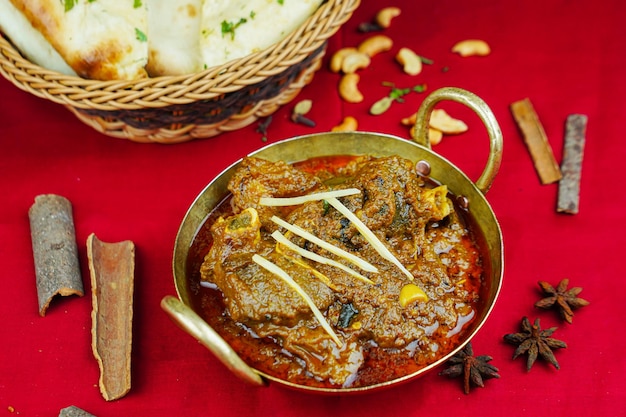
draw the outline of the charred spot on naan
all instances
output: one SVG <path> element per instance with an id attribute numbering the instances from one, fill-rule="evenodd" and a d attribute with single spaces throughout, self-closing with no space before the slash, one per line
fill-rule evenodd
<path id="1" fill-rule="evenodd" d="M 88 51 L 72 55 L 68 60 L 78 75 L 84 78 L 106 80 L 121 78 L 128 79 L 138 79 L 147 77 L 146 71 L 140 66 L 120 65 L 131 52 L 131 46 L 127 44 L 123 44 L 113 38 L 100 43 Z"/>

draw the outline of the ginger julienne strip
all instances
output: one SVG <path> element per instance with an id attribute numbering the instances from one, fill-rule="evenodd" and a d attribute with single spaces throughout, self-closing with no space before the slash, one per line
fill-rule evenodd
<path id="1" fill-rule="evenodd" d="M 325 200 L 347 218 L 348 218 L 361 234 L 381 256 L 391 262 L 411 280 L 414 280 L 413 276 L 391 252 L 365 224 L 353 213 L 338 200 L 335 198 L 330 198 Z"/>
<path id="2" fill-rule="evenodd" d="M 131 366 L 132 332 L 135 250 L 133 242 L 129 241 L 114 243 L 104 243 L 92 233 L 87 240 L 87 247 L 92 288 L 92 349 L 100 369 L 99 387 L 104 399 L 109 401 L 121 398 L 131 389 Z"/>
<path id="3" fill-rule="evenodd" d="M 557 211 L 570 214 L 576 214 L 579 210 L 579 201 L 580 183 L 585 141 L 585 136 L 587 121 L 587 116 L 580 114 L 573 114 L 568 116 L 566 123 L 563 158 L 561 165 L 561 169 L 563 176 L 559 183 Z"/>
<path id="4" fill-rule="evenodd" d="M 71 203 L 64 197 L 52 194 L 37 195 L 34 203 L 29 210 L 29 218 L 34 259 L 39 310 L 39 314 L 44 317 L 51 301 L 57 295 L 67 296 L 72 295 L 84 296 L 84 292 L 78 257 Z"/>
<path id="5" fill-rule="evenodd" d="M 511 110 L 514 117 L 522 134 L 538 175 L 542 184 L 549 184 L 560 180 L 562 175 L 551 148 L 548 141 L 547 136 L 530 100 L 526 98 L 511 104 Z"/>
<path id="6" fill-rule="evenodd" d="M 300 285 L 295 282 L 291 276 L 279 267 L 268 260 L 257 254 L 254 254 L 252 258 L 255 263 L 277 276 L 287 283 L 295 291 L 300 295 L 307 304 L 322 327 L 330 336 L 340 349 L 343 345 L 343 344 L 321 312 L 315 305 L 313 301 Z"/>
<path id="7" fill-rule="evenodd" d="M 259 205 L 272 206 L 286 206 L 303 204 L 305 202 L 322 200 L 333 197 L 342 197 L 361 193 L 360 189 L 353 188 L 348 189 L 342 189 L 316 193 L 295 197 L 286 198 L 266 197 L 261 197 L 259 201 Z"/>
<path id="8" fill-rule="evenodd" d="M 369 284 L 374 284 L 374 282 L 348 267 L 338 262 L 302 248 L 293 243 L 277 230 L 273 232 L 271 236 L 280 244 L 285 246 L 301 256 L 322 264 L 333 266 L 346 272 L 350 275 L 363 281 Z"/>
<path id="9" fill-rule="evenodd" d="M 319 238 L 296 225 L 293 225 L 281 219 L 276 216 L 272 216 L 271 220 L 278 225 L 299 236 L 302 237 L 332 253 L 345 259 L 362 269 L 369 272 L 378 273 L 378 269 L 373 265 L 366 261 L 338 247 Z"/>

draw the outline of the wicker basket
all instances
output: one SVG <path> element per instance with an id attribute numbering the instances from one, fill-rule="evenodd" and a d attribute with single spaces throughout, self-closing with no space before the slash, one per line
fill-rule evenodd
<path id="1" fill-rule="evenodd" d="M 129 81 L 98 81 L 69 76 L 43 68 L 24 59 L 8 40 L 0 36 L 0 73 L 18 87 L 35 95 L 64 105 L 82 121 L 106 135 L 141 142 L 176 143 L 213 136 L 249 125 L 259 118 L 268 116 L 293 99 L 311 80 L 316 70 L 320 68 L 328 39 L 348 20 L 361 0 L 328 0 L 298 29 L 282 41 L 260 52 L 211 68 L 199 73 L 182 76 L 168 76 Z"/>

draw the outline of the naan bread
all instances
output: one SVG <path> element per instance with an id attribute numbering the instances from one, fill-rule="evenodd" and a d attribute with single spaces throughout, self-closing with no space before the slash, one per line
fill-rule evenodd
<path id="1" fill-rule="evenodd" d="M 186 0 L 178 2 L 163 0 L 148 0 L 148 23 L 149 53 L 148 72 L 151 76 L 162 75 L 179 75 L 197 72 L 209 67 L 220 65 L 230 60 L 243 57 L 266 48 L 281 40 L 298 27 L 319 7 L 323 0 L 285 0 L 281 3 L 277 0 Z"/>
<path id="2" fill-rule="evenodd" d="M 169 75 L 180 75 L 198 72 L 203 69 L 203 65 L 199 39 L 201 30 L 203 0 L 183 0 L 179 1 L 165 0 L 148 0 L 148 35 L 149 55 L 147 69 L 150 76 Z"/>
<path id="3" fill-rule="evenodd" d="M 76 75 L 76 73 L 72 70 L 58 53 L 43 36 L 40 32 L 36 30 L 19 10 L 15 8 L 9 0 L 0 0 L 0 31 L 9 38 L 18 50 L 22 51 L 24 57 L 33 63 L 45 68 L 68 75 Z"/>
<path id="4" fill-rule="evenodd" d="M 239 58 L 264 49 L 280 41 L 297 28 L 320 6 L 323 0 L 285 0 L 281 3 L 277 0 L 204 0 L 204 6 L 201 39 L 201 45 L 203 60 L 206 67 L 220 65 L 230 60 Z"/>
<path id="5" fill-rule="evenodd" d="M 0 0 L 1 24 L 0 29 L 9 36 L 21 52 L 35 63 L 47 68 L 89 79 L 104 80 L 131 80 L 152 76 L 189 74 L 239 58 L 264 49 L 280 41 L 296 29 L 319 7 L 324 0 L 44 0 Z"/>
<path id="6" fill-rule="evenodd" d="M 130 80 L 148 76 L 144 68 L 147 62 L 148 53 L 146 12 L 145 2 L 129 0 L 10 0 L 13 4 L 56 50 L 70 67 L 81 77 L 100 80 Z"/>

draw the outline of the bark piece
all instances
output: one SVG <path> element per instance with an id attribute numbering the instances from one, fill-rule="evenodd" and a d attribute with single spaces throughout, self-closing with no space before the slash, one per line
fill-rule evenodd
<path id="1" fill-rule="evenodd" d="M 59 417 L 95 417 L 94 415 L 87 412 L 75 406 L 70 406 L 60 410 Z"/>
<path id="2" fill-rule="evenodd" d="M 562 175 L 558 165 L 555 159 L 544 129 L 529 99 L 527 98 L 511 103 L 511 111 L 523 136 L 526 145 L 530 153 L 536 170 L 542 184 L 549 184 L 560 180 Z"/>
<path id="3" fill-rule="evenodd" d="M 52 299 L 57 295 L 66 296 L 73 295 L 84 296 L 84 291 L 79 264 L 71 202 L 64 197 L 52 194 L 36 195 L 34 204 L 29 209 L 29 217 L 37 287 L 39 314 L 44 317 Z"/>
<path id="4" fill-rule="evenodd" d="M 561 170 L 563 177 L 559 183 L 557 211 L 570 214 L 576 214 L 579 210 L 579 203 L 580 183 L 585 142 L 585 136 L 587 121 L 587 116 L 580 114 L 573 114 L 568 116 L 566 124 L 563 159 L 561 165 Z"/>
<path id="5" fill-rule="evenodd" d="M 135 250 L 133 242 L 125 241 L 114 243 L 106 243 L 99 240 L 94 233 L 87 238 L 87 247 L 92 288 L 92 349 L 100 368 L 99 388 L 105 400 L 110 401 L 118 399 L 127 394 L 131 386 L 131 364 L 132 332 Z"/>

